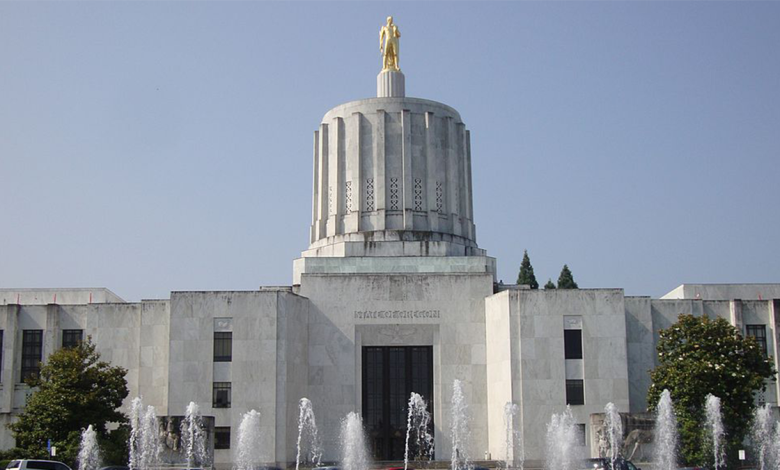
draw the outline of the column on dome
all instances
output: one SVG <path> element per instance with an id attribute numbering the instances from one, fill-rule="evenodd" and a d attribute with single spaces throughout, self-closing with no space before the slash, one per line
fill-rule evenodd
<path id="1" fill-rule="evenodd" d="M 318 237 L 317 222 L 318 224 L 318 202 L 319 154 L 318 150 L 319 142 L 319 131 L 314 131 L 313 154 L 313 164 L 312 193 L 312 218 L 310 230 L 310 243 L 314 242 Z"/>
<path id="2" fill-rule="evenodd" d="M 344 126 L 342 117 L 337 117 L 332 120 L 332 125 L 329 126 L 329 134 L 328 139 L 330 146 L 328 154 L 328 179 L 327 198 L 328 214 L 326 226 L 326 232 L 327 236 L 333 236 L 337 234 L 343 233 L 343 221 L 340 216 L 343 214 L 343 187 L 344 145 L 343 136 Z"/>
<path id="3" fill-rule="evenodd" d="M 463 223 L 467 225 L 466 237 L 475 241 L 476 237 L 474 222 L 473 209 L 472 175 L 471 160 L 470 130 L 464 129 L 464 139 L 463 146 L 465 154 L 464 162 L 464 171 L 465 179 L 464 186 L 466 190 L 465 212 L 464 210 L 465 219 Z"/>
<path id="4" fill-rule="evenodd" d="M 412 138 L 411 130 L 412 132 L 411 114 L 409 110 L 404 109 L 401 113 L 401 146 L 402 180 L 403 184 L 399 191 L 399 196 L 401 207 L 403 211 L 402 220 L 402 230 L 412 230 L 414 227 L 413 183 L 412 185 L 413 172 L 412 157 L 413 159 Z"/>
<path id="5" fill-rule="evenodd" d="M 361 137 L 361 128 L 362 114 L 359 112 L 353 112 L 344 126 L 348 129 L 345 136 L 346 142 L 346 160 L 344 184 L 344 233 L 356 232 L 360 229 L 361 199 L 361 170 L 362 166 Z"/>
<path id="6" fill-rule="evenodd" d="M 374 230 L 383 230 L 387 229 L 386 222 L 386 146 L 385 142 L 386 138 L 386 112 L 382 109 L 378 109 L 376 113 L 376 125 L 373 160 L 375 164 L 374 170 L 374 183 L 375 205 L 376 216 L 375 219 Z"/>
<path id="7" fill-rule="evenodd" d="M 322 123 L 319 130 L 315 132 L 315 144 L 314 195 L 313 199 L 315 199 L 314 212 L 316 219 L 313 225 L 313 238 L 312 243 L 317 240 L 326 237 L 326 225 L 329 209 L 327 203 L 328 189 L 328 124 Z"/>
<path id="8" fill-rule="evenodd" d="M 436 126 L 436 121 L 433 112 L 425 112 L 425 146 L 427 177 L 427 185 L 426 189 L 428 206 L 427 208 L 428 216 L 428 226 L 430 231 L 437 232 L 439 231 L 440 208 L 442 203 L 441 194 L 442 183 L 437 176 L 440 172 L 438 171 L 440 163 L 437 157 L 436 146 L 437 142 L 435 130 Z"/>

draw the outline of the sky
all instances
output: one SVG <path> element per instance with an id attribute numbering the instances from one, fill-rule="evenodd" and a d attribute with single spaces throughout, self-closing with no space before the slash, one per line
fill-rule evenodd
<path id="1" fill-rule="evenodd" d="M 400 66 L 406 77 L 406 95 L 440 101 L 457 109 L 471 133 L 475 220 L 478 245 L 498 260 L 498 278 L 513 283 L 525 249 L 541 285 L 568 265 L 581 288 L 624 288 L 627 295 L 661 296 L 682 283 L 780 283 L 780 2 L 346 2 L 174 1 L 0 2 L 0 201 L 4 222 L 0 231 L 0 288 L 107 287 L 127 301 L 168 297 L 172 290 L 249 290 L 268 285 L 291 285 L 293 260 L 309 247 L 313 135 L 326 111 L 341 103 L 375 96 L 380 62 L 377 31 L 390 14 L 401 31 Z"/>

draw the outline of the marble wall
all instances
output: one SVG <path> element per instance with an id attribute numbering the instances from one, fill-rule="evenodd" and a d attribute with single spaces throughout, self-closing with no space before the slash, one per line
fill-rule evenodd
<path id="1" fill-rule="evenodd" d="M 647 297 L 625 297 L 621 289 L 539 290 L 509 290 L 493 294 L 493 272 L 451 259 L 441 272 L 373 273 L 339 272 L 330 260 L 325 273 L 300 273 L 300 285 L 293 288 L 263 288 L 257 291 L 172 292 L 170 300 L 116 303 L 25 305 L 0 305 L 0 328 L 3 332 L 2 362 L 0 366 L 0 424 L 7 424 L 21 411 L 30 388 L 20 382 L 22 331 L 28 329 L 44 330 L 43 360 L 62 345 L 62 329 L 84 329 L 84 336 L 91 336 L 103 358 L 128 369 L 129 400 L 139 395 L 161 415 L 181 415 L 190 401 L 198 402 L 204 415 L 215 417 L 215 426 L 232 428 L 231 449 L 215 451 L 217 468 L 226 469 L 232 465 L 242 414 L 254 408 L 262 413 L 261 447 L 268 462 L 288 463 L 294 460 L 299 398 L 311 398 L 321 428 L 327 460 L 339 459 L 337 438 L 340 420 L 350 411 L 362 411 L 362 350 L 363 346 L 424 345 L 433 349 L 436 455 L 441 461 L 450 458 L 449 428 L 453 379 L 463 380 L 471 417 L 472 435 L 469 451 L 473 458 L 483 458 L 488 451 L 495 460 L 505 457 L 503 407 L 509 400 L 519 405 L 527 459 L 538 461 L 543 457 L 544 431 L 551 415 L 566 409 L 566 378 L 583 378 L 585 404 L 571 406 L 577 423 L 588 425 L 591 413 L 601 413 L 607 402 L 614 402 L 621 411 L 645 412 L 650 369 L 654 366 L 658 330 L 671 326 L 681 313 L 725 318 L 744 332 L 746 325 L 766 325 L 768 351 L 777 361 L 780 300 L 651 299 Z M 232 361 L 213 362 L 214 331 L 233 332 Z M 564 328 L 581 328 L 583 359 L 564 359 Z M 212 408 L 214 381 L 232 383 L 231 408 Z M 765 402 L 778 405 L 778 383 L 769 382 Z M 3 449 L 14 446 L 9 432 L 2 427 L 0 443 Z M 588 430 L 582 453 L 596 453 Z M 487 265 L 485 258 L 474 265 Z"/>
<path id="2" fill-rule="evenodd" d="M 472 418 L 472 439 L 470 451 L 476 456 L 482 456 L 488 450 L 487 419 L 486 357 L 484 299 L 492 293 L 493 277 L 488 274 L 458 274 L 416 275 L 412 274 L 320 275 L 303 274 L 299 293 L 310 300 L 309 355 L 309 394 L 324 430 L 326 459 L 335 459 L 338 454 L 335 430 L 344 416 L 351 411 L 361 411 L 361 347 L 372 345 L 433 345 L 436 456 L 439 460 L 449 458 L 450 446 L 448 429 L 453 379 L 462 379 Z"/>

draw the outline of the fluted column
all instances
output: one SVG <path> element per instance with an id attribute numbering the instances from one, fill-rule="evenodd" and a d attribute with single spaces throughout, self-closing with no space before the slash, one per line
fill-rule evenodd
<path id="1" fill-rule="evenodd" d="M 402 72 L 386 70 L 379 73 L 377 77 L 377 97 L 383 98 L 394 97 L 405 97 L 405 78 Z"/>

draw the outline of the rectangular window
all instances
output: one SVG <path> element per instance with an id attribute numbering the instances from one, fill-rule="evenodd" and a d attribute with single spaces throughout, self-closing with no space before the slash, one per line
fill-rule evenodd
<path id="1" fill-rule="evenodd" d="M 231 408 L 231 382 L 213 382 L 213 408 Z"/>
<path id="2" fill-rule="evenodd" d="M 766 358 L 768 354 L 767 350 L 766 329 L 766 325 L 746 325 L 746 336 L 755 338 L 756 342 L 757 342 L 761 351 Z"/>
<path id="3" fill-rule="evenodd" d="M 214 332 L 214 362 L 232 362 L 232 332 Z"/>
<path id="4" fill-rule="evenodd" d="M 22 339 L 22 358 L 20 380 L 22 383 L 29 377 L 38 377 L 40 372 L 40 365 L 42 357 L 43 330 L 23 330 Z"/>
<path id="5" fill-rule="evenodd" d="M 566 405 L 584 405 L 584 389 L 583 380 L 566 380 Z"/>
<path id="6" fill-rule="evenodd" d="M 580 446 L 585 446 L 586 444 L 586 425 L 584 424 L 576 424 L 577 438 L 577 444 Z"/>
<path id="7" fill-rule="evenodd" d="M 230 427 L 222 427 L 216 426 L 214 429 L 214 449 L 217 450 L 230 449 L 231 429 Z"/>
<path id="8" fill-rule="evenodd" d="M 78 346 L 82 342 L 83 338 L 83 330 L 79 329 L 68 329 L 62 331 L 62 348 L 70 348 Z"/>
<path id="9" fill-rule="evenodd" d="M 565 359 L 583 359 L 582 346 L 582 330 L 578 329 L 566 329 L 564 332 Z"/>

